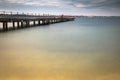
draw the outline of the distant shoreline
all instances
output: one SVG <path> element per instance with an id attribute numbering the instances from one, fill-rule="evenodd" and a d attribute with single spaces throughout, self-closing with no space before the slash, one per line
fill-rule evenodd
<path id="1" fill-rule="evenodd" d="M 120 18 L 120 16 L 87 16 L 82 15 L 78 16 L 74 16 L 77 17 L 81 17 L 94 18 Z"/>

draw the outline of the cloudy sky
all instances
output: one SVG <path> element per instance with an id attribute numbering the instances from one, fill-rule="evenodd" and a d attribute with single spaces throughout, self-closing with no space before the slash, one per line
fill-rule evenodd
<path id="1" fill-rule="evenodd" d="M 0 0 L 0 10 L 4 10 L 15 11 L 23 12 L 38 13 L 42 14 L 44 13 L 49 14 L 47 13 L 52 14 L 62 14 L 83 15 L 99 15 L 116 16 L 120 16 L 120 0 Z"/>

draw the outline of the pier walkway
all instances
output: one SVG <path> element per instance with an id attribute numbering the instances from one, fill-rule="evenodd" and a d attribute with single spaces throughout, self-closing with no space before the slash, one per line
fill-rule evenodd
<path id="1" fill-rule="evenodd" d="M 0 11 L 0 23 L 2 23 L 2 31 L 7 31 L 12 29 L 13 30 L 23 28 L 36 26 L 43 25 L 48 25 L 54 23 L 63 22 L 70 21 L 74 20 L 74 17 L 73 16 L 63 15 L 48 15 L 42 14 L 44 15 L 30 14 L 27 13 L 26 15 L 25 13 L 11 12 Z M 12 23 L 12 27 L 10 28 L 8 27 L 8 23 Z M 32 23 L 34 24 L 31 24 Z"/>

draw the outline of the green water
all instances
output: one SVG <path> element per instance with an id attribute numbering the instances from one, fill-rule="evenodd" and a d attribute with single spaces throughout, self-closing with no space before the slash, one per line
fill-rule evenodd
<path id="1" fill-rule="evenodd" d="M 44 26 L 40 26 L 36 27 L 23 29 L 19 30 L 6 32 L 4 33 L 0 33 L 0 80 L 120 80 L 120 35 L 120 19 L 118 18 L 113 19 L 111 18 L 76 18 L 76 20 L 74 21 L 67 22 L 48 25 Z"/>

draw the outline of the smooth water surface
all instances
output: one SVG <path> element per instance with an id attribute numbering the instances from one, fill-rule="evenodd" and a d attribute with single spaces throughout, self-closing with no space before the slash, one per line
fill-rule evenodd
<path id="1" fill-rule="evenodd" d="M 48 25 L 29 28 L 12 31 L 1 33 L 0 34 L 0 80 L 120 80 L 120 18 L 76 18 L 76 20 L 74 21 L 60 23 Z"/>

